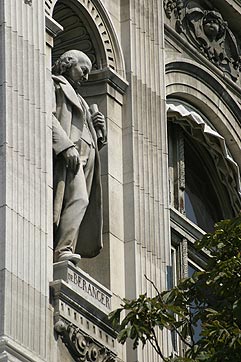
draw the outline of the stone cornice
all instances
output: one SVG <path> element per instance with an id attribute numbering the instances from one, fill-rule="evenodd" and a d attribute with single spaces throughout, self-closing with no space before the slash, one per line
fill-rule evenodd
<path id="1" fill-rule="evenodd" d="M 52 37 L 54 37 L 59 33 L 63 31 L 63 27 L 58 23 L 51 17 L 49 15 L 45 14 L 45 18 L 46 30 Z"/>

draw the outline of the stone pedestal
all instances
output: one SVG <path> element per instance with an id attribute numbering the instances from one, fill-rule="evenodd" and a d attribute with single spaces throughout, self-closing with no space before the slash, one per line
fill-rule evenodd
<path id="1" fill-rule="evenodd" d="M 51 297 L 54 310 L 54 326 L 57 338 L 61 338 L 74 360 L 82 361 L 109 362 L 118 361 L 115 343 L 116 333 L 112 328 L 108 320 L 108 315 L 111 310 L 111 303 L 112 295 L 110 291 L 80 269 L 74 266 L 71 262 L 66 261 L 54 264 L 54 281 L 50 283 L 51 289 Z"/>

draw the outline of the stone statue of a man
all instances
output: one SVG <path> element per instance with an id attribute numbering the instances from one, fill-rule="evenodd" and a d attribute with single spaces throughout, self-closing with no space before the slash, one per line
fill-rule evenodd
<path id="1" fill-rule="evenodd" d="M 78 90 L 82 81 L 86 81 L 92 66 L 91 61 L 85 53 L 77 50 L 71 50 L 64 53 L 53 66 L 54 102 L 53 118 L 54 196 L 54 242 L 55 246 L 54 257 L 54 262 L 68 260 L 77 264 L 81 257 L 91 258 L 98 254 L 102 246 L 102 211 L 99 150 L 106 142 L 106 128 L 104 116 L 97 110 L 90 112 L 89 106 L 81 96 Z"/>

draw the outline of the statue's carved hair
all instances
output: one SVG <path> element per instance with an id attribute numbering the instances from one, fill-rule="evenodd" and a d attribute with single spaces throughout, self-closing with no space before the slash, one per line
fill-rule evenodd
<path id="1" fill-rule="evenodd" d="M 60 75 L 67 74 L 69 69 L 74 65 L 78 63 L 79 60 L 85 58 L 89 60 L 89 61 L 91 65 L 91 62 L 86 54 L 78 50 L 69 50 L 60 56 L 60 57 L 54 64 L 52 68 L 52 73 L 55 75 Z"/>

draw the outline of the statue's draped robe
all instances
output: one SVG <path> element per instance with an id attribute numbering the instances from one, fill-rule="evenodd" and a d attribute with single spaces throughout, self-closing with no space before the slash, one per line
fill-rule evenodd
<path id="1" fill-rule="evenodd" d="M 87 122 L 95 145 L 95 160 L 94 173 L 89 200 L 89 204 L 79 229 L 77 245 L 75 252 L 79 254 L 83 257 L 90 258 L 95 256 L 99 253 L 102 246 L 102 200 L 101 191 L 100 168 L 100 162 L 97 144 L 96 133 L 92 124 L 88 107 L 85 101 L 78 96 L 73 88 L 67 80 L 62 76 L 53 76 L 55 97 L 53 102 L 54 106 L 53 113 L 53 131 L 54 183 L 54 227 L 57 231 L 63 206 L 64 195 L 66 186 L 66 176 L 67 172 L 71 172 L 66 167 L 61 152 L 74 145 L 75 140 L 71 139 L 73 124 L 78 126 L 80 133 L 83 131 L 84 121 Z"/>

